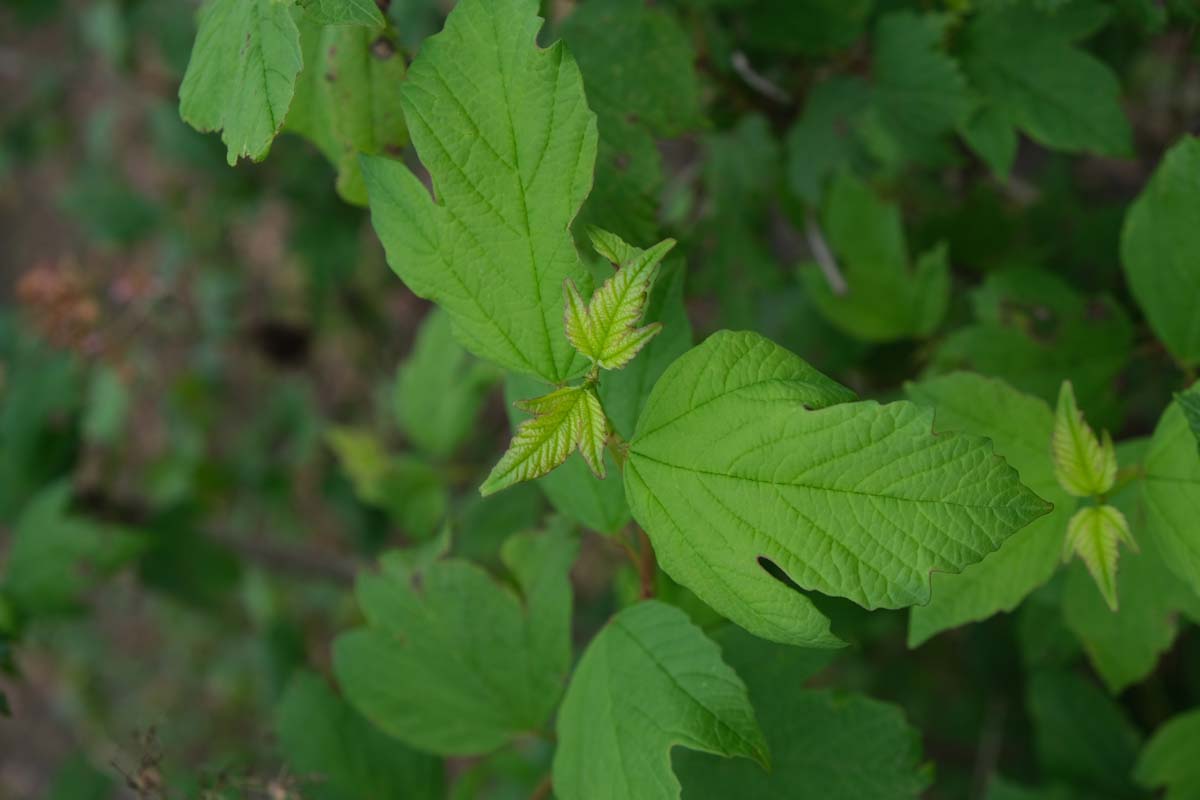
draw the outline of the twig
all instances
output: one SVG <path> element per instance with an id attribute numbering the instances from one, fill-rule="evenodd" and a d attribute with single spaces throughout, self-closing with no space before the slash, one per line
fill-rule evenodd
<path id="1" fill-rule="evenodd" d="M 838 266 L 836 259 L 829 247 L 814 213 L 810 210 L 806 213 L 805 234 L 809 247 L 832 292 L 836 296 L 845 295 L 848 291 L 848 285 Z"/>
<path id="2" fill-rule="evenodd" d="M 530 796 L 530 800 L 546 800 L 551 796 L 552 786 L 552 773 L 547 773 L 538 784 Z"/>
<path id="3" fill-rule="evenodd" d="M 784 105 L 790 105 L 792 100 L 789 94 L 780 87 L 756 71 L 755 71 L 744 51 L 737 50 L 731 55 L 731 65 L 735 73 L 751 88 L 774 102 Z"/>

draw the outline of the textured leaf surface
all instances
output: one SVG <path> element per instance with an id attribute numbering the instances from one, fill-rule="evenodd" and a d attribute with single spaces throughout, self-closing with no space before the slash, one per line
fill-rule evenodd
<path id="1" fill-rule="evenodd" d="M 558 716 L 558 744 L 553 767 L 554 792 L 562 800 L 618 799 L 641 800 L 673 800 L 680 795 L 680 784 L 671 769 L 669 751 L 675 745 L 731 757 L 740 756 L 767 764 L 767 749 L 741 678 L 721 659 L 720 649 L 678 609 L 653 600 L 629 607 L 616 615 L 589 645 L 576 668 Z"/>
<path id="2" fill-rule="evenodd" d="M 770 574 L 769 563 L 802 588 L 848 598 L 867 608 L 900 607 L 927 602 L 931 570 L 958 571 L 996 549 L 1007 537 L 1050 509 L 1023 485 L 985 439 L 961 434 L 932 435 L 932 413 L 909 403 L 849 403 L 853 395 L 792 354 L 756 334 L 720 332 L 682 357 L 660 378 L 640 418 L 623 475 L 632 512 L 650 536 L 663 570 L 721 613 L 759 636 L 785 642 L 828 646 L 834 643 L 826 621 L 804 596 Z"/>
<path id="3" fill-rule="evenodd" d="M 619 370 L 626 366 L 661 330 L 661 324 L 657 323 L 639 327 L 662 259 L 676 242 L 668 239 L 646 250 L 631 247 L 623 242 L 611 243 L 605 240 L 610 234 L 598 230 L 593 236 L 596 249 L 615 263 L 616 273 L 604 281 L 585 305 L 574 283 L 569 279 L 564 283 L 566 296 L 564 327 L 568 339 L 577 350 L 604 369 Z"/>
<path id="4" fill-rule="evenodd" d="M 690 751 L 675 750 L 674 760 L 686 800 L 724 800 L 741 797 L 763 800 L 915 800 L 929 784 L 928 770 L 920 765 L 920 736 L 897 707 L 858 694 L 799 688 L 827 651 L 782 646 L 754 638 L 731 626 L 716 636 L 727 661 L 745 681 L 772 754 L 772 768 L 769 772 L 750 762 L 718 758 Z"/>
<path id="5" fill-rule="evenodd" d="M 957 574 L 934 573 L 931 580 L 932 596 L 929 604 L 911 609 L 908 645 L 915 646 L 939 632 L 969 622 L 983 620 L 998 612 L 1012 611 L 1029 593 L 1046 582 L 1059 566 L 1063 536 L 1076 502 L 1056 483 L 1048 447 L 1054 422 L 1050 408 L 1041 400 L 1016 390 L 1001 381 L 967 373 L 956 373 L 905 386 L 910 399 L 935 409 L 934 426 L 938 432 L 959 431 L 992 439 L 997 454 L 1001 456 L 1019 472 L 1021 481 L 1055 506 L 1054 510 L 1012 535 L 998 550 Z"/>
<path id="6" fill-rule="evenodd" d="M 576 544 L 562 532 L 519 534 L 507 540 L 501 554 L 520 590 L 520 597 L 469 562 L 450 560 L 419 564 L 407 553 L 392 553 L 381 560 L 382 573 L 359 576 L 357 595 L 367 626 L 340 636 L 334 644 L 334 670 L 350 703 L 384 731 L 421 750 L 444 754 L 478 754 L 500 747 L 516 734 L 542 729 L 555 706 L 570 666 L 571 593 L 567 573 L 576 553 Z"/>
<path id="7" fill-rule="evenodd" d="M 1134 775 L 1139 784 L 1149 789 L 1166 789 L 1165 800 L 1194 800 L 1200 796 L 1200 759 L 1196 758 L 1200 750 L 1200 708 L 1174 717 L 1157 730 L 1138 757 Z"/>
<path id="8" fill-rule="evenodd" d="M 397 373 L 395 400 L 398 419 L 406 437 L 424 451 L 438 458 L 448 458 L 470 434 L 487 393 L 501 376 L 496 369 L 471 357 L 453 337 L 448 314 L 434 309 L 423 321 L 412 351 Z"/>
<path id="9" fill-rule="evenodd" d="M 359 25 L 377 28 L 383 26 L 384 18 L 375 0 L 296 0 L 299 7 L 310 17 L 321 24 L 338 25 Z"/>
<path id="10" fill-rule="evenodd" d="M 1047 147 L 1073 152 L 1087 151 L 1105 155 L 1127 155 L 1132 147 L 1130 126 L 1120 105 L 1120 86 L 1111 69 L 1072 42 L 1089 32 L 1073 24 L 1075 20 L 1069 13 L 1044 12 L 1031 3 L 995 3 L 977 15 L 966 28 L 964 66 L 973 85 L 986 97 L 987 101 L 1006 115 L 1010 123 Z"/>
<path id="11" fill-rule="evenodd" d="M 1200 208 L 1200 138 L 1186 136 L 1169 150 L 1142 193 L 1130 208 L 1122 234 L 1121 249 L 1123 268 L 1133 294 L 1156 334 L 1179 361 L 1187 365 L 1200 364 L 1200 286 L 1200 227 L 1196 223 Z"/>
<path id="12" fill-rule="evenodd" d="M 385 800 L 401 796 L 415 800 L 431 800 L 443 796 L 442 764 L 437 758 L 417 753 L 378 730 L 334 693 L 322 677 L 302 669 L 293 677 L 275 710 L 274 721 L 277 738 L 293 774 L 304 777 L 304 796 L 319 800 Z"/>
<path id="13" fill-rule="evenodd" d="M 1196 592 L 1200 594 L 1200 514 L 1200 455 L 1190 434 L 1182 408 L 1173 402 L 1160 419 L 1144 461 L 1145 474 L 1142 483 L 1142 502 L 1145 512 L 1146 533 L 1154 538 L 1169 567 Z"/>
<path id="14" fill-rule="evenodd" d="M 1134 547 L 1127 519 L 1121 511 L 1110 505 L 1084 507 L 1078 510 L 1069 522 L 1064 547 L 1064 560 L 1076 554 L 1083 561 L 1110 609 L 1118 609 L 1117 576 L 1119 554 L 1118 545 L 1122 542 Z"/>
<path id="15" fill-rule="evenodd" d="M 414 292 L 446 308 L 461 340 L 471 351 L 512 371 L 530 373 L 556 384 L 582 370 L 584 363 L 567 341 L 562 328 L 562 285 L 570 277 L 585 295 L 591 292 L 590 276 L 575 250 L 569 227 L 590 187 L 596 147 L 595 116 L 588 110 L 577 66 L 561 43 L 542 50 L 534 42 L 540 25 L 536 0 L 464 0 L 449 14 L 444 31 L 424 42 L 400 93 L 411 139 L 432 180 L 438 203 L 404 165 L 376 158 L 363 162 L 374 226 L 387 251 L 389 263 Z"/>
<path id="16" fill-rule="evenodd" d="M 610 454 L 605 454 L 605 479 L 597 478 L 580 455 L 570 455 L 562 465 L 534 481 L 556 510 L 587 528 L 604 533 L 615 533 L 629 521 L 630 516 L 620 475 Z M 539 385 L 535 379 L 510 374 L 505 381 L 505 398 L 511 409 L 509 415 L 511 425 L 518 426 L 520 413 L 512 403 L 536 390 Z"/>
<path id="17" fill-rule="evenodd" d="M 1112 438 L 1105 432 L 1103 442 L 1085 421 L 1082 411 L 1078 408 L 1072 384 L 1065 380 L 1060 391 L 1055 417 L 1052 445 L 1056 477 L 1060 485 L 1069 493 L 1077 497 L 1102 495 L 1110 489 L 1115 481 L 1117 469 L 1117 461 Z"/>
<path id="18" fill-rule="evenodd" d="M 909 266 L 906 242 L 898 209 L 880 199 L 870 187 L 847 174 L 841 174 L 833 181 L 822 217 L 825 235 L 849 286 L 845 294 L 835 295 L 822 273 L 811 265 L 802 271 L 806 286 L 822 314 L 830 323 L 849 334 L 867 341 L 886 341 L 930 334 L 943 319 L 949 296 L 949 272 L 944 248 L 936 248 L 921 256 L 913 268 Z"/>
<path id="19" fill-rule="evenodd" d="M 560 465 L 577 449 L 599 479 L 606 475 L 603 457 L 608 428 L 604 413 L 592 386 L 568 386 L 537 398 L 517 402 L 516 407 L 535 416 L 520 424 L 507 450 L 479 489 L 486 496 L 515 483 L 536 478 L 548 473 Z"/>
<path id="20" fill-rule="evenodd" d="M 290 4 L 276 0 L 209 0 L 200 12 L 198 33 L 180 90 L 181 116 L 189 124 L 201 131 L 221 130 L 228 152 L 227 159 L 231 166 L 243 155 L 261 161 L 284 123 L 295 89 L 296 78 L 303 64 L 299 31 L 293 19 Z"/>

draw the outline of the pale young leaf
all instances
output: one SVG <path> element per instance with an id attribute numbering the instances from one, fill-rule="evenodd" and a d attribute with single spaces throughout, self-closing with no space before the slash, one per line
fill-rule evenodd
<path id="1" fill-rule="evenodd" d="M 1064 562 L 1076 553 L 1087 567 L 1109 607 L 1115 612 L 1118 608 L 1117 585 L 1116 579 L 1119 555 L 1118 545 L 1121 541 L 1136 551 L 1137 547 L 1132 537 L 1127 520 L 1123 513 L 1112 505 L 1084 507 L 1070 520 L 1064 544 Z"/>
<path id="2" fill-rule="evenodd" d="M 596 251 L 613 262 L 619 269 L 597 289 L 586 306 L 573 281 L 568 278 L 564 283 L 565 301 L 564 324 L 567 338 L 578 351 L 603 368 L 611 370 L 622 369 L 662 329 L 658 323 L 638 327 L 644 314 L 649 293 L 663 258 L 676 243 L 670 238 L 646 250 L 630 246 L 611 233 L 595 229 L 590 231 Z"/>
<path id="3" fill-rule="evenodd" d="M 593 388 L 586 385 L 563 387 L 540 397 L 515 403 L 518 408 L 535 416 L 519 426 L 505 454 L 492 470 L 479 491 L 486 496 L 515 483 L 540 477 L 562 464 L 577 447 L 597 476 L 604 477 L 603 447 L 607 436 L 607 422 Z"/>
<path id="4" fill-rule="evenodd" d="M 1101 440 L 1086 422 L 1077 405 L 1071 381 L 1063 381 L 1059 396 L 1052 439 L 1052 451 L 1056 477 L 1064 490 L 1075 496 L 1081 497 L 1102 495 L 1112 488 L 1116 478 L 1117 462 L 1113 441 L 1106 430 Z"/>

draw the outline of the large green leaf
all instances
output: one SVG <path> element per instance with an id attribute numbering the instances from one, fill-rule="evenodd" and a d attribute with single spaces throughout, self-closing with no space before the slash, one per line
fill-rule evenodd
<path id="1" fill-rule="evenodd" d="M 971 20 L 965 31 L 964 66 L 969 78 L 989 105 L 1004 115 L 1009 123 L 1048 147 L 1074 152 L 1085 151 L 1114 156 L 1128 155 L 1132 148 L 1131 128 L 1120 104 L 1120 85 L 1110 68 L 1073 43 L 1094 28 L 1096 19 L 1086 20 L 1067 9 L 1057 13 L 1039 10 L 1035 3 L 993 3 Z"/>
<path id="2" fill-rule="evenodd" d="M 415 752 L 378 730 L 334 693 L 322 677 L 302 669 L 293 677 L 274 712 L 274 725 L 281 749 L 293 773 L 301 777 L 304 795 L 315 800 L 389 800 L 400 796 L 410 800 L 431 800 L 443 796 L 442 764 L 439 759 Z"/>
<path id="3" fill-rule="evenodd" d="M 1200 364 L 1200 247 L 1200 226 L 1195 225 L 1200 209 L 1200 138 L 1186 136 L 1169 150 L 1142 193 L 1130 208 L 1122 234 L 1121 249 L 1123 267 L 1132 292 L 1156 334 L 1179 361 L 1187 366 Z"/>
<path id="4" fill-rule="evenodd" d="M 1149 789 L 1166 788 L 1165 800 L 1196 800 L 1200 795 L 1200 759 L 1196 758 L 1200 750 L 1200 708 L 1174 717 L 1157 730 L 1138 756 L 1134 775 L 1139 784 Z"/>
<path id="5" fill-rule="evenodd" d="M 588 646 L 576 669 L 557 718 L 558 744 L 553 767 L 554 792 L 562 800 L 673 800 L 679 797 L 680 784 L 671 770 L 669 750 L 676 745 L 726 756 L 743 756 L 767 765 L 768 751 L 741 678 L 721 659 L 720 649 L 678 609 L 653 600 L 629 607 L 615 616 Z"/>
<path id="6" fill-rule="evenodd" d="M 586 361 L 572 349 L 563 332 L 563 281 L 570 277 L 586 296 L 593 284 L 575 249 L 569 227 L 590 188 L 596 148 L 596 122 L 586 103 L 580 74 L 573 58 L 561 44 L 540 50 L 535 42 L 540 25 L 537 0 L 462 0 L 449 15 L 444 30 L 424 43 L 402 87 L 402 103 L 413 144 L 431 176 L 437 203 L 409 168 L 388 159 L 366 158 L 364 167 L 374 226 L 387 251 L 389 263 L 414 292 L 438 303 L 448 311 L 461 341 L 472 351 L 510 370 L 532 374 L 556 384 L 582 370 Z"/>
<path id="7" fill-rule="evenodd" d="M 501 555 L 520 589 L 520 596 L 468 561 L 448 560 L 425 563 L 410 553 L 393 553 L 381 559 L 382 573 L 360 575 L 356 592 L 367 626 L 340 636 L 334 644 L 334 671 L 349 701 L 380 728 L 419 749 L 445 754 L 478 754 L 497 748 L 519 733 L 542 729 L 558 700 L 570 663 L 571 594 L 567 574 L 576 552 L 576 543 L 561 531 L 517 535 L 506 542 Z"/>
<path id="8" fill-rule="evenodd" d="M 650 535 L 663 570 L 721 613 L 759 636 L 789 643 L 826 646 L 837 644 L 823 615 L 795 587 L 845 597 L 867 608 L 895 608 L 928 602 L 931 570 L 958 572 L 1000 546 L 1012 534 L 1049 510 L 1049 506 L 1021 484 L 1015 471 L 993 452 L 989 441 L 964 434 L 932 435 L 932 412 L 909 403 L 849 403 L 853 395 L 786 350 L 753 333 L 720 332 L 679 359 L 660 378 L 641 415 L 624 471 L 626 494 L 635 518 Z"/>
<path id="9" fill-rule="evenodd" d="M 903 227 L 898 209 L 879 198 L 871 188 L 844 172 L 832 183 L 822 217 L 824 231 L 847 283 L 845 292 L 838 295 L 815 265 L 809 265 L 800 272 L 821 314 L 833 325 L 853 336 L 868 341 L 889 341 L 908 337 L 929 336 L 945 316 L 949 295 L 949 269 L 944 248 L 939 247 L 925 253 L 910 267 Z"/>
<path id="10" fill-rule="evenodd" d="M 1002 456 L 1018 471 L 1021 481 L 1055 506 L 1053 511 L 1012 535 L 998 550 L 957 574 L 935 573 L 932 577 L 932 597 L 929 604 L 912 608 L 908 635 L 910 646 L 915 646 L 941 631 L 1014 609 L 1027 595 L 1050 578 L 1059 565 L 1063 536 L 1076 501 L 1062 490 L 1054 476 L 1049 447 L 1055 417 L 1045 402 L 1016 390 L 1001 381 L 969 373 L 957 373 L 905 386 L 910 399 L 934 408 L 936 431 L 959 431 L 992 439 L 997 454 Z"/>
<path id="11" fill-rule="evenodd" d="M 1200 457 L 1179 403 L 1174 401 L 1162 415 L 1144 459 L 1144 478 L 1142 482 L 1142 501 L 1146 517 L 1144 530 L 1154 539 L 1168 566 L 1196 592 L 1200 594 L 1200 514 Z"/>
<path id="12" fill-rule="evenodd" d="M 918 797 L 929 784 L 929 770 L 920 766 L 920 737 L 898 708 L 858 694 L 800 688 L 801 682 L 827 660 L 828 650 L 812 650 L 778 645 L 754 638 L 731 625 L 715 637 L 729 663 L 745 681 L 772 754 L 773 767 L 769 772 L 750 762 L 717 758 L 692 751 L 675 751 L 674 760 L 686 800 L 725 800 L 739 796 L 756 800 L 904 800 Z"/>
<path id="13" fill-rule="evenodd" d="M 278 0 L 209 0 L 200 11 L 198 33 L 180 90 L 181 117 L 201 132 L 220 130 L 228 150 L 227 161 L 233 166 L 242 155 L 259 161 L 266 155 L 275 136 L 283 125 L 293 98 L 296 80 L 303 63 L 299 30 L 292 16 L 291 3 Z"/>

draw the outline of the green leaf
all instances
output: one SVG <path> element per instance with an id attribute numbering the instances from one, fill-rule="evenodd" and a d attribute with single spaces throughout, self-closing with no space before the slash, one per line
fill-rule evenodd
<path id="1" fill-rule="evenodd" d="M 1181 408 L 1199 448 L 1200 448 L 1200 383 L 1195 383 L 1189 390 L 1175 394 L 1175 400 Z"/>
<path id="2" fill-rule="evenodd" d="M 906 242 L 898 209 L 880 199 L 870 187 L 844 172 L 836 178 L 830 190 L 822 217 L 825 235 L 848 285 L 845 294 L 836 294 L 816 265 L 808 265 L 800 272 L 806 286 L 821 313 L 831 324 L 850 335 L 867 341 L 880 342 L 930 335 L 945 316 L 949 295 L 949 272 L 945 248 L 940 246 L 922 255 L 913 268 L 909 266 Z"/>
<path id="3" fill-rule="evenodd" d="M 434 800 L 443 796 L 442 764 L 438 759 L 417 753 L 378 730 L 334 693 L 323 678 L 307 670 L 300 670 L 294 675 L 274 712 L 274 725 L 279 744 L 291 770 L 302 782 L 304 796 L 319 800 L 385 800 L 398 797 L 415 800 Z"/>
<path id="4" fill-rule="evenodd" d="M 369 158 L 363 160 L 373 223 L 387 252 L 389 264 L 416 294 L 438 303 L 449 312 L 458 337 L 469 350 L 506 368 L 559 383 L 583 370 L 584 363 L 568 342 L 562 330 L 562 285 L 568 277 L 587 295 L 591 290 L 590 276 L 574 248 L 569 227 L 591 185 L 596 143 L 595 117 L 586 106 L 581 77 L 572 57 L 560 43 L 543 50 L 536 46 L 538 0 L 462 0 L 449 15 L 443 32 L 425 41 L 400 91 L 412 141 L 431 177 L 438 203 L 407 167 L 387 159 Z"/>
<path id="5" fill-rule="evenodd" d="M 971 107 L 967 86 L 956 62 L 943 51 L 942 42 L 949 17 L 944 15 L 897 12 L 883 16 L 876 27 L 873 72 L 875 77 L 874 96 L 878 117 L 888 137 L 893 138 L 903 152 L 921 160 L 935 147 L 937 138 L 955 129 L 966 117 Z"/>
<path id="6" fill-rule="evenodd" d="M 813 87 L 806 96 L 803 114 L 787 133 L 786 141 L 788 186 L 794 194 L 812 206 L 820 206 L 827 181 L 851 164 L 858 151 L 859 143 L 852 133 L 862 115 L 871 105 L 871 91 L 866 82 L 856 77 L 836 76 Z"/>
<path id="7" fill-rule="evenodd" d="M 375 0 L 297 0 L 297 5 L 310 17 L 315 21 L 325 25 L 359 25 L 374 28 L 381 28 L 386 22 Z"/>
<path id="8" fill-rule="evenodd" d="M 1118 610 L 1117 580 L 1118 554 L 1118 543 L 1123 542 L 1133 549 L 1137 549 L 1124 514 L 1112 505 L 1086 507 L 1079 509 L 1069 522 L 1064 543 L 1064 562 L 1076 554 L 1083 561 L 1109 607 L 1113 611 Z"/>
<path id="9" fill-rule="evenodd" d="M 1145 188 L 1130 208 L 1125 221 L 1121 242 L 1121 259 L 1130 289 L 1154 331 L 1176 359 L 1186 366 L 1200 365 L 1200 318 L 1195 311 L 1200 305 L 1200 231 L 1195 222 L 1200 199 L 1200 138 L 1185 136 L 1168 151 Z"/>
<path id="10" fill-rule="evenodd" d="M 514 736 L 541 729 L 555 707 L 570 666 L 571 595 L 567 572 L 576 555 L 577 543 L 562 532 L 519 534 L 506 541 L 501 558 L 515 578 L 520 595 L 467 561 L 449 560 L 422 563 L 404 553 L 392 553 L 381 559 L 381 573 L 359 575 L 357 597 L 367 626 L 339 636 L 334 645 L 334 672 L 349 702 L 382 730 L 421 750 L 450 755 L 480 754 L 502 746 Z"/>
<path id="11" fill-rule="evenodd" d="M 561 26 L 560 34 L 580 65 L 590 106 L 597 116 L 599 139 L 594 187 L 581 213 L 581 221 L 617 232 L 632 241 L 653 241 L 657 234 L 658 197 L 663 179 L 661 157 L 654 138 L 674 137 L 700 126 L 702 120 L 700 87 L 695 68 L 696 57 L 690 36 L 667 7 L 648 5 L 640 0 L 592 0 L 577 5 Z"/>
<path id="12" fill-rule="evenodd" d="M 198 33 L 180 90 L 181 116 L 192 127 L 204 132 L 220 130 L 228 151 L 227 160 L 232 167 L 242 155 L 258 161 L 265 157 L 274 138 L 282 127 L 294 94 L 296 79 L 303 64 L 299 31 L 293 18 L 290 3 L 279 0 L 209 0 L 200 11 Z"/>
<path id="13" fill-rule="evenodd" d="M 1140 744 L 1140 735 L 1123 710 L 1095 684 L 1074 673 L 1056 670 L 1034 672 L 1028 683 L 1028 709 L 1033 722 L 1035 747 L 1046 776 L 1072 782 L 1075 797 L 1121 797 L 1138 796 L 1129 778 Z"/>
<path id="14" fill-rule="evenodd" d="M 93 766 L 84 754 L 78 753 L 68 758 L 55 772 L 53 781 L 44 796 L 45 800 L 110 800 L 114 795 L 114 779 L 112 775 Z M 4 705 L 0 698 L 0 706 Z"/>
<path id="15" fill-rule="evenodd" d="M 761 0 L 748 4 L 745 13 L 748 42 L 754 47 L 789 55 L 823 55 L 848 47 L 862 35 L 874 4 L 874 0 Z"/>
<path id="16" fill-rule="evenodd" d="M 767 766 L 768 752 L 741 679 L 721 658 L 720 649 L 677 608 L 650 600 L 627 608 L 615 616 L 588 646 L 573 675 L 557 719 L 558 744 L 553 767 L 554 792 L 562 800 L 588 800 L 594 798 L 641 800 L 672 800 L 680 795 L 680 784 L 670 768 L 668 751 L 676 745 L 730 757 L 739 755 Z"/>
<path id="17" fill-rule="evenodd" d="M 1053 414 L 1044 401 L 1018 391 L 1003 382 L 970 373 L 955 373 L 905 386 L 909 399 L 934 408 L 935 429 L 939 432 L 958 431 L 992 439 L 996 452 L 1018 471 L 1021 482 L 1054 505 L 1054 510 L 1012 535 L 994 552 L 956 574 L 934 572 L 931 583 L 932 595 L 929 604 L 912 608 L 908 636 L 909 647 L 917 646 L 940 631 L 1014 610 L 1029 593 L 1049 580 L 1060 564 L 1061 544 L 1068 520 L 1075 507 L 1075 500 L 1062 490 L 1055 478 L 1047 444 L 1054 426 Z"/>
<path id="18" fill-rule="evenodd" d="M 328 442 L 354 487 L 355 493 L 363 502 L 387 511 L 410 535 L 420 538 L 431 536 L 446 517 L 449 501 L 447 488 L 440 474 L 430 465 L 409 455 L 393 456 L 385 450 L 376 435 L 368 431 L 346 428 L 333 428 L 327 434 Z"/>
<path id="19" fill-rule="evenodd" d="M 286 121 L 286 128 L 311 140 L 338 169 L 337 190 L 348 203 L 367 206 L 367 193 L 359 158 L 360 154 L 396 157 L 409 140 L 398 89 L 406 74 L 405 62 L 390 34 L 358 26 L 319 26 L 308 20 L 302 20 L 300 26 L 305 67 L 298 78 L 295 97 Z"/>
<path id="20" fill-rule="evenodd" d="M 920 765 L 920 734 L 906 722 L 902 710 L 859 694 L 835 691 L 800 689 L 800 683 L 826 661 L 829 651 L 780 646 L 756 639 L 731 626 L 716 637 L 727 660 L 746 683 L 772 755 L 773 766 L 769 773 L 751 762 L 721 759 L 690 751 L 676 751 L 673 757 L 685 800 L 752 798 L 759 800 L 899 800 L 917 797 L 929 786 L 929 769 Z"/>
<path id="21" fill-rule="evenodd" d="M 1049 148 L 1073 152 L 1087 151 L 1101 155 L 1122 156 L 1132 153 L 1131 129 L 1120 104 L 1120 82 L 1106 65 L 1072 43 L 1095 27 L 1095 20 L 1087 20 L 1087 26 L 1077 25 L 1069 12 L 1047 13 L 1037 10 L 1032 3 L 995 3 L 978 13 L 966 27 L 963 61 L 969 79 L 989 104 L 1005 115 L 1009 123 Z"/>
<path id="22" fill-rule="evenodd" d="M 589 529 L 608 534 L 615 533 L 628 523 L 630 516 L 621 479 L 610 452 L 605 457 L 605 479 L 598 479 L 580 455 L 570 455 L 562 465 L 534 481 L 556 510 Z M 510 374 L 505 381 L 505 398 L 511 409 L 509 413 L 510 422 L 515 428 L 519 422 L 513 403 L 537 389 L 539 385 L 535 379 Z M 625 370 L 614 375 L 624 375 Z"/>
<path id="23" fill-rule="evenodd" d="M 70 513 L 71 486 L 57 482 L 45 488 L 31 499 L 15 523 L 2 586 L 7 599 L 24 615 L 50 615 L 79 611 L 85 592 L 139 554 L 146 542 L 140 535 L 123 528 L 99 523 Z"/>
<path id="24" fill-rule="evenodd" d="M 1135 780 L 1146 789 L 1166 789 L 1165 800 L 1193 800 L 1200 795 L 1200 759 L 1195 758 L 1200 749 L 1200 708 L 1174 717 L 1158 729 L 1139 754 L 1134 773 Z"/>
<path id="25" fill-rule="evenodd" d="M 1076 497 L 1100 496 L 1106 493 L 1115 483 L 1117 468 L 1117 459 L 1112 439 L 1105 430 L 1102 442 L 1086 422 L 1076 402 L 1073 386 L 1069 380 L 1062 382 L 1055 417 L 1055 425 L 1051 440 L 1056 478 L 1064 490 Z"/>
<path id="26" fill-rule="evenodd" d="M 435 308 L 423 321 L 412 350 L 397 372 L 394 395 L 398 421 L 406 437 L 423 451 L 439 459 L 447 459 L 459 448 L 475 428 L 480 410 L 487 395 L 501 376 L 496 369 L 471 357 L 453 337 L 449 315 Z"/>
<path id="27" fill-rule="evenodd" d="M 537 398 L 517 402 L 516 407 L 535 416 L 520 424 L 505 454 L 492 470 L 480 488 L 481 495 L 487 496 L 515 483 L 536 478 L 546 474 L 560 465 L 577 449 L 597 478 L 605 478 L 604 450 L 608 435 L 608 424 L 592 385 L 564 387 Z"/>
<path id="28" fill-rule="evenodd" d="M 961 434 L 932 435 L 932 413 L 909 403 L 849 403 L 853 395 L 792 354 L 756 334 L 720 332 L 680 358 L 660 378 L 641 415 L 624 472 L 626 494 L 635 518 L 649 534 L 663 569 L 716 610 L 753 633 L 777 641 L 814 646 L 835 646 L 827 621 L 795 587 L 848 598 L 867 608 L 894 608 L 928 602 L 930 571 L 958 571 L 980 559 L 1050 508 L 1023 485 L 985 439 Z"/>
<path id="29" fill-rule="evenodd" d="M 618 240 L 615 250 L 607 239 L 613 235 L 597 230 L 593 235 L 593 243 L 597 251 L 614 262 L 617 272 L 596 289 L 590 301 L 585 305 L 575 284 L 568 278 L 564 284 L 566 297 L 564 325 L 567 338 L 577 350 L 602 368 L 609 370 L 622 370 L 661 330 L 661 323 L 654 323 L 640 327 L 647 301 L 662 259 L 675 244 L 670 238 L 647 250 L 631 247 Z"/>
<path id="30" fill-rule="evenodd" d="M 974 111 L 961 125 L 960 133 L 966 143 L 988 166 L 996 177 L 1003 181 L 1007 179 L 1015 161 L 1018 147 L 1018 138 L 1004 111 L 994 105 L 986 104 Z"/>
<path id="31" fill-rule="evenodd" d="M 1164 412 L 1157 426 L 1144 460 L 1144 475 L 1141 484 L 1146 534 L 1154 539 L 1168 566 L 1196 592 L 1200 594 L 1200 528 L 1197 524 L 1196 508 L 1200 508 L 1200 456 L 1188 431 L 1186 419 L 1180 404 L 1172 403 Z"/>

